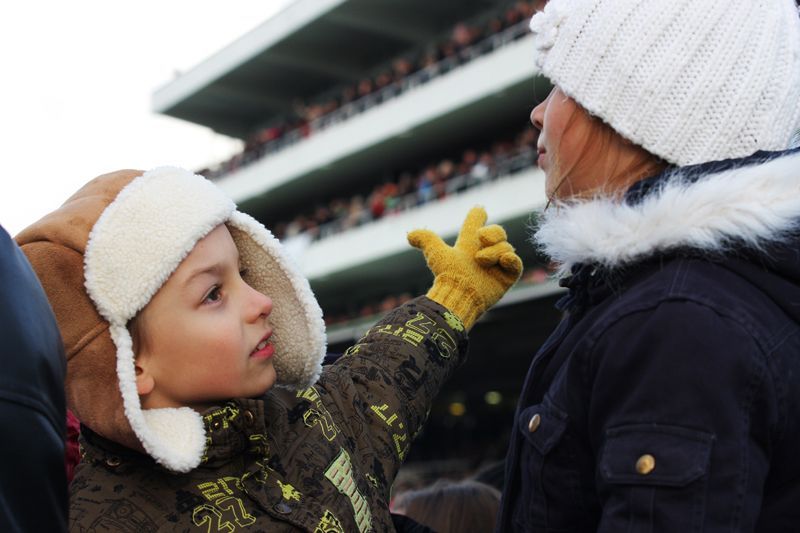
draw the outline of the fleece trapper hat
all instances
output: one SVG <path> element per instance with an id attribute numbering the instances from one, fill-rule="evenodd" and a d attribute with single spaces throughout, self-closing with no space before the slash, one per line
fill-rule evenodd
<path id="1" fill-rule="evenodd" d="M 276 238 L 255 219 L 236 210 L 235 204 L 207 179 L 180 168 L 164 167 L 145 172 L 126 170 L 100 176 L 83 187 L 56 210 L 20 233 L 16 239 L 38 274 L 59 322 L 68 362 L 66 385 L 68 404 L 82 422 L 100 435 L 135 449 L 142 449 L 164 466 L 179 473 L 189 471 L 200 463 L 207 442 L 201 415 L 189 408 L 142 409 L 137 392 L 131 334 L 125 325 L 143 308 L 200 240 L 220 224 L 226 224 L 238 248 L 243 268 L 247 268 L 246 281 L 274 301 L 270 321 L 274 328 L 275 364 L 278 385 L 295 389 L 308 386 L 319 377 L 326 344 L 322 312 L 306 280 L 287 258 Z"/>
<path id="2" fill-rule="evenodd" d="M 747 156 L 759 150 L 782 150 L 788 148 L 800 125 L 800 17 L 794 0 L 553 0 L 531 19 L 530 27 L 535 36 L 536 63 L 542 73 L 585 108 L 629 140 L 673 164 L 686 165 Z"/>

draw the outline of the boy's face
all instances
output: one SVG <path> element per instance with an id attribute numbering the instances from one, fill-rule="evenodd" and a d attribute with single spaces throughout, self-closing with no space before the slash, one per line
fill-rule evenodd
<path id="1" fill-rule="evenodd" d="M 272 387 L 276 378 L 272 357 L 275 350 L 269 342 L 272 331 L 268 318 L 273 306 L 270 298 L 250 287 L 241 277 L 238 251 L 227 227 L 220 225 L 198 243 L 140 314 L 143 343 L 136 358 L 137 386 L 144 408 L 174 407 L 187 406 L 201 411 L 230 398 L 259 396 Z"/>

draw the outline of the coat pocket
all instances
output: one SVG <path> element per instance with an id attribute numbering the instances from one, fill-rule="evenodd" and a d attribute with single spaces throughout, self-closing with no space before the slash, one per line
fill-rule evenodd
<path id="1" fill-rule="evenodd" d="M 520 413 L 519 428 L 525 439 L 531 445 L 542 455 L 547 455 L 562 437 L 567 425 L 567 415 L 551 406 L 542 404 L 527 408 Z"/>
<path id="2" fill-rule="evenodd" d="M 614 531 L 701 531 L 704 517 L 707 478 L 714 435 L 699 431 L 675 426 L 655 424 L 639 424 L 608 429 L 598 468 L 601 480 L 601 497 L 604 501 L 603 530 Z"/>
<path id="3" fill-rule="evenodd" d="M 531 406 L 519 412 L 517 425 L 523 444 L 520 452 L 521 466 L 520 485 L 521 505 L 515 506 L 513 521 L 517 529 L 525 531 L 543 529 L 550 531 L 568 531 L 571 522 L 582 507 L 581 503 L 579 475 L 573 452 L 567 444 L 568 415 L 546 400 L 542 404 Z"/>

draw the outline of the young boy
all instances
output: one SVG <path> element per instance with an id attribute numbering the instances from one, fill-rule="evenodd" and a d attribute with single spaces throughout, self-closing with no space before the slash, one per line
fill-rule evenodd
<path id="1" fill-rule="evenodd" d="M 166 167 L 147 172 L 121 171 L 99 177 L 82 188 L 60 208 L 16 236 L 41 280 L 56 314 L 68 357 L 67 395 L 69 406 L 81 421 L 83 458 L 70 489 L 70 528 L 74 531 L 287 531 L 344 532 L 389 531 L 393 529 L 387 503 L 393 479 L 438 390 L 466 354 L 466 331 L 518 278 L 522 265 L 499 226 L 482 227 L 487 217 L 481 208 L 472 209 L 453 248 L 428 231 L 412 232 L 408 241 L 422 249 L 436 278 L 429 293 L 393 311 L 334 364 L 321 369 L 326 344 L 322 314 L 308 284 L 285 257 L 277 240 L 258 222 L 244 214 L 209 181 L 181 169 Z"/>

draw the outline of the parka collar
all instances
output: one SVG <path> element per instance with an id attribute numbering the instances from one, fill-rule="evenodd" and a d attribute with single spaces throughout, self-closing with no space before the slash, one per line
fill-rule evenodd
<path id="1" fill-rule="evenodd" d="M 800 147 L 783 152 L 759 152 L 748 157 L 672 169 L 634 185 L 621 200 L 601 197 L 586 201 L 556 204 L 546 211 L 534 239 L 544 252 L 560 265 L 560 275 L 568 274 L 582 264 L 590 264 L 607 272 L 674 250 L 692 250 L 693 254 L 717 256 L 737 247 L 759 250 L 787 239 L 794 234 L 800 221 Z"/>

